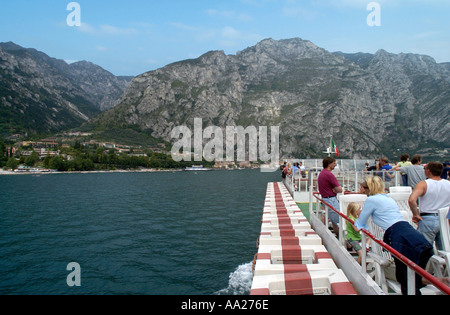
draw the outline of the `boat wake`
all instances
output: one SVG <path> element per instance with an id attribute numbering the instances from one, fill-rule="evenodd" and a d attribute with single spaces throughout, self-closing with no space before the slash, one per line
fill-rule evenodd
<path id="1" fill-rule="evenodd" d="M 252 281 L 252 262 L 250 262 L 239 266 L 235 271 L 230 274 L 229 279 L 228 287 L 219 291 L 214 294 L 217 295 L 249 295 L 251 291 Z"/>

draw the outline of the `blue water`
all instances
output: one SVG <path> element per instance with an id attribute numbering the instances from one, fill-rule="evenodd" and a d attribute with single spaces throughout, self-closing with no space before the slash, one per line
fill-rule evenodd
<path id="1" fill-rule="evenodd" d="M 0 294 L 123 294 L 178 295 L 247 294 L 251 283 L 251 262 L 256 251 L 255 243 L 260 231 L 262 210 L 267 183 L 281 179 L 278 173 L 262 173 L 256 170 L 238 171 L 136 173 L 70 174 L 0 176 Z M 66 278 L 72 272 L 65 269 L 70 262 L 77 262 L 81 268 L 81 287 L 69 287 Z"/>

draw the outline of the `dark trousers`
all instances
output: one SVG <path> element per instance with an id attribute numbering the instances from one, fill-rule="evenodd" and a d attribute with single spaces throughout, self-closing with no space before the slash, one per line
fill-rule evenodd
<path id="1" fill-rule="evenodd" d="M 384 237 L 384 242 L 391 246 L 403 255 L 424 269 L 426 266 L 429 260 L 434 254 L 432 245 L 425 239 L 421 233 L 417 231 L 407 222 L 402 221 L 395 224 L 386 231 Z M 402 294 L 407 295 L 407 266 L 398 259 L 394 257 L 396 268 L 396 273 L 397 281 L 401 284 Z M 416 273 L 416 295 L 421 295 L 420 290 L 423 286 L 422 281 L 422 277 Z"/>

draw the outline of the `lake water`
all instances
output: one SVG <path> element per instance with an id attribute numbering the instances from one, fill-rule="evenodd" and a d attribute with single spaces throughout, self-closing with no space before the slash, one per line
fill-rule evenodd
<path id="1" fill-rule="evenodd" d="M 267 183 L 280 180 L 279 172 L 271 173 L 262 173 L 257 170 L 237 171 L 134 173 L 109 173 L 0 176 L 0 294 L 121 294 L 178 295 L 248 294 L 251 286 L 251 262 L 256 251 L 256 240 L 260 232 L 262 211 Z M 69 287 L 66 280 L 72 270 L 66 270 L 70 262 L 77 262 L 81 268 L 81 287 Z"/>

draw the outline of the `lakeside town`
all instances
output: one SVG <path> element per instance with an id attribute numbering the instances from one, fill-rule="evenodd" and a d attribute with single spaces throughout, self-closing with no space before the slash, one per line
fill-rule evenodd
<path id="1" fill-rule="evenodd" d="M 13 174 L 25 174 L 67 172 L 109 172 L 114 171 L 118 172 L 131 171 L 147 172 L 180 170 L 192 167 L 193 163 L 184 161 L 178 162 L 173 160 L 165 144 L 161 143 L 151 146 L 145 147 L 138 145 L 127 145 L 93 139 L 93 133 L 77 132 L 65 132 L 33 141 L 27 139 L 27 135 L 14 135 L 6 138 L 6 145 L 4 141 L 0 142 L 0 174 L 4 175 Z M 260 164 L 247 162 L 236 163 L 232 162 L 214 162 L 202 161 L 202 166 L 211 169 L 229 169 L 258 168 Z"/>
<path id="2" fill-rule="evenodd" d="M 149 171 L 164 168 L 173 168 L 179 166 L 171 162 L 166 153 L 164 145 L 145 148 L 141 146 L 124 145 L 111 142 L 100 141 L 93 139 L 92 133 L 76 132 L 64 132 L 53 136 L 32 141 L 28 140 L 21 140 L 27 136 L 14 135 L 6 139 L 9 145 L 3 144 L 0 148 L 3 153 L 1 169 L 3 174 L 8 173 L 32 173 L 67 172 L 76 171 L 80 172 L 95 171 L 111 171 L 125 169 L 144 169 Z"/>

